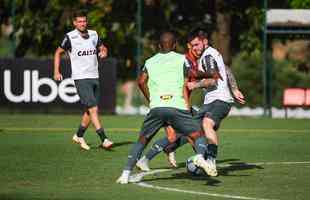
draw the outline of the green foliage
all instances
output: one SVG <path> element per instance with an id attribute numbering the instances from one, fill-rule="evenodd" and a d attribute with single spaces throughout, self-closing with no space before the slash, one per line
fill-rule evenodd
<path id="1" fill-rule="evenodd" d="M 297 66 L 300 64 L 296 61 L 290 61 L 284 60 L 286 61 L 275 61 L 273 65 L 273 105 L 279 107 L 281 106 L 283 95 L 283 91 L 285 88 L 294 87 L 306 88 L 310 88 L 310 77 L 308 73 L 303 72 L 299 71 Z"/>
<path id="2" fill-rule="evenodd" d="M 244 51 L 234 57 L 232 64 L 232 69 L 235 76 L 237 80 L 240 90 L 245 94 L 248 106 L 253 107 L 261 106 L 263 102 L 263 96 L 262 73 L 262 60 L 260 51 L 256 50 L 255 51 L 248 53 Z"/>
<path id="3" fill-rule="evenodd" d="M 247 19 L 243 22 L 246 23 L 248 27 L 241 32 L 239 37 L 240 43 L 240 49 L 244 51 L 253 51 L 262 49 L 262 44 L 261 40 L 262 32 L 263 13 L 262 9 L 261 9 L 257 7 L 247 7 L 245 11 L 245 15 L 240 16 Z"/>
<path id="4" fill-rule="evenodd" d="M 292 8 L 301 9 L 309 9 L 310 7 L 310 0 L 289 0 L 289 3 Z"/>
<path id="5" fill-rule="evenodd" d="M 246 95 L 247 105 L 253 107 L 262 106 L 263 102 L 263 83 L 262 73 L 263 69 L 262 60 L 262 56 L 259 51 L 255 51 L 251 53 L 242 52 L 236 56 L 233 60 L 232 68 L 238 82 L 238 84 L 241 90 Z M 272 105 L 278 107 L 282 107 L 283 90 L 286 88 L 293 87 L 310 88 L 310 77 L 308 73 L 303 72 L 299 71 L 297 66 L 300 64 L 296 61 L 290 61 L 286 60 L 284 61 L 278 61 L 268 62 L 272 67 L 272 78 L 271 82 L 272 86 Z"/>

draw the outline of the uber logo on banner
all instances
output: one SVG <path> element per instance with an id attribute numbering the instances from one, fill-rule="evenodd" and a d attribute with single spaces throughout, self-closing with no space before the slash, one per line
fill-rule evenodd
<path id="1" fill-rule="evenodd" d="M 35 102 L 48 103 L 52 102 L 59 96 L 61 100 L 67 103 L 74 103 L 80 100 L 76 90 L 73 80 L 68 78 L 61 81 L 58 86 L 55 81 L 50 78 L 45 77 L 43 78 L 39 78 L 39 70 L 25 70 L 23 73 L 23 89 L 21 94 L 15 94 L 12 90 L 12 78 L 10 70 L 4 70 L 3 76 L 4 84 L 4 94 L 7 99 L 12 102 L 16 103 L 27 102 L 25 103 L 31 102 Z M 40 87 L 48 85 L 49 89 L 49 93 L 44 95 L 40 93 Z"/>
<path id="2" fill-rule="evenodd" d="M 74 82 L 70 77 L 71 73 L 70 60 L 66 59 L 61 61 L 61 71 L 64 78 L 60 83 L 53 80 L 53 59 L 48 59 L 44 60 L 38 59 L 16 58 L 12 59 L 0 58 L 0 110 L 3 108 L 12 112 L 17 111 L 54 113 L 63 112 L 80 112 L 81 106 Z M 99 60 L 99 69 L 100 97 L 99 106 L 101 111 L 105 113 L 114 113 L 116 104 L 117 60 L 113 58 L 107 58 L 109 59 Z"/>

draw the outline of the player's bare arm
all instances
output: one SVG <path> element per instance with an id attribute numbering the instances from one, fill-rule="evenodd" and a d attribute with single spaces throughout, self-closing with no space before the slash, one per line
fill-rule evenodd
<path id="1" fill-rule="evenodd" d="M 61 81 L 63 78 L 61 73 L 60 72 L 60 65 L 61 55 L 66 51 L 60 47 L 58 47 L 55 52 L 54 57 L 54 80 L 59 81 Z"/>
<path id="2" fill-rule="evenodd" d="M 148 74 L 146 72 L 142 72 L 139 76 L 137 80 L 137 83 L 139 88 L 143 94 L 149 104 L 150 101 L 149 96 L 150 96 L 149 94 L 149 90 L 147 85 L 148 79 Z"/>
<path id="3" fill-rule="evenodd" d="M 188 78 L 185 78 L 184 80 L 183 91 L 183 95 L 187 109 L 190 110 L 191 105 L 190 104 L 190 96 L 189 96 L 190 94 L 188 88 L 187 89 Z"/>
<path id="4" fill-rule="evenodd" d="M 203 79 L 199 81 L 195 81 L 189 82 L 187 84 L 188 89 L 191 90 L 197 89 L 200 88 L 208 88 L 208 87 L 216 85 L 216 80 L 212 78 L 206 78 L 208 79 Z"/>
<path id="5" fill-rule="evenodd" d="M 237 82 L 230 68 L 231 67 L 225 66 L 227 76 L 228 80 L 229 87 L 230 87 L 235 99 L 241 104 L 245 104 L 245 100 L 244 96 L 241 91 L 240 91 L 238 87 Z"/>

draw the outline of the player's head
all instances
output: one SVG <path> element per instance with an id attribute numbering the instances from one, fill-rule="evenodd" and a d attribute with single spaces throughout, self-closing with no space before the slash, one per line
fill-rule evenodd
<path id="1" fill-rule="evenodd" d="M 163 53 L 172 51 L 176 49 L 176 38 L 175 34 L 171 31 L 167 31 L 163 32 L 160 36 L 159 43 L 159 47 L 160 51 L 165 52 Z"/>
<path id="2" fill-rule="evenodd" d="M 204 50 L 208 45 L 208 35 L 204 30 L 200 28 L 197 28 L 190 32 L 187 38 L 187 45 L 188 49 L 195 57 L 199 58 L 203 52 Z"/>
<path id="3" fill-rule="evenodd" d="M 74 12 L 73 17 L 73 24 L 75 28 L 79 31 L 83 33 L 84 32 L 87 30 L 87 15 L 85 11 L 83 11 L 79 10 L 79 11 Z"/>

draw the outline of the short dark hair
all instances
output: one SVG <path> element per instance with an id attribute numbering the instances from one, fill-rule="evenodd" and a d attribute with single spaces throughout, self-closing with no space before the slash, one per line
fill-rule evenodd
<path id="1" fill-rule="evenodd" d="M 191 31 L 190 32 L 187 38 L 187 41 L 188 43 L 195 39 L 196 37 L 205 39 L 209 39 L 209 33 L 207 31 L 200 27 L 196 28 Z"/>
<path id="2" fill-rule="evenodd" d="M 165 31 L 161 33 L 159 40 L 159 45 L 161 49 L 161 50 L 165 51 L 169 51 L 174 50 L 177 40 L 176 39 L 175 33 L 172 31 Z"/>
<path id="3" fill-rule="evenodd" d="M 73 21 L 74 20 L 78 17 L 87 17 L 87 12 L 84 10 L 77 10 L 76 12 L 75 10 L 72 16 Z"/>

